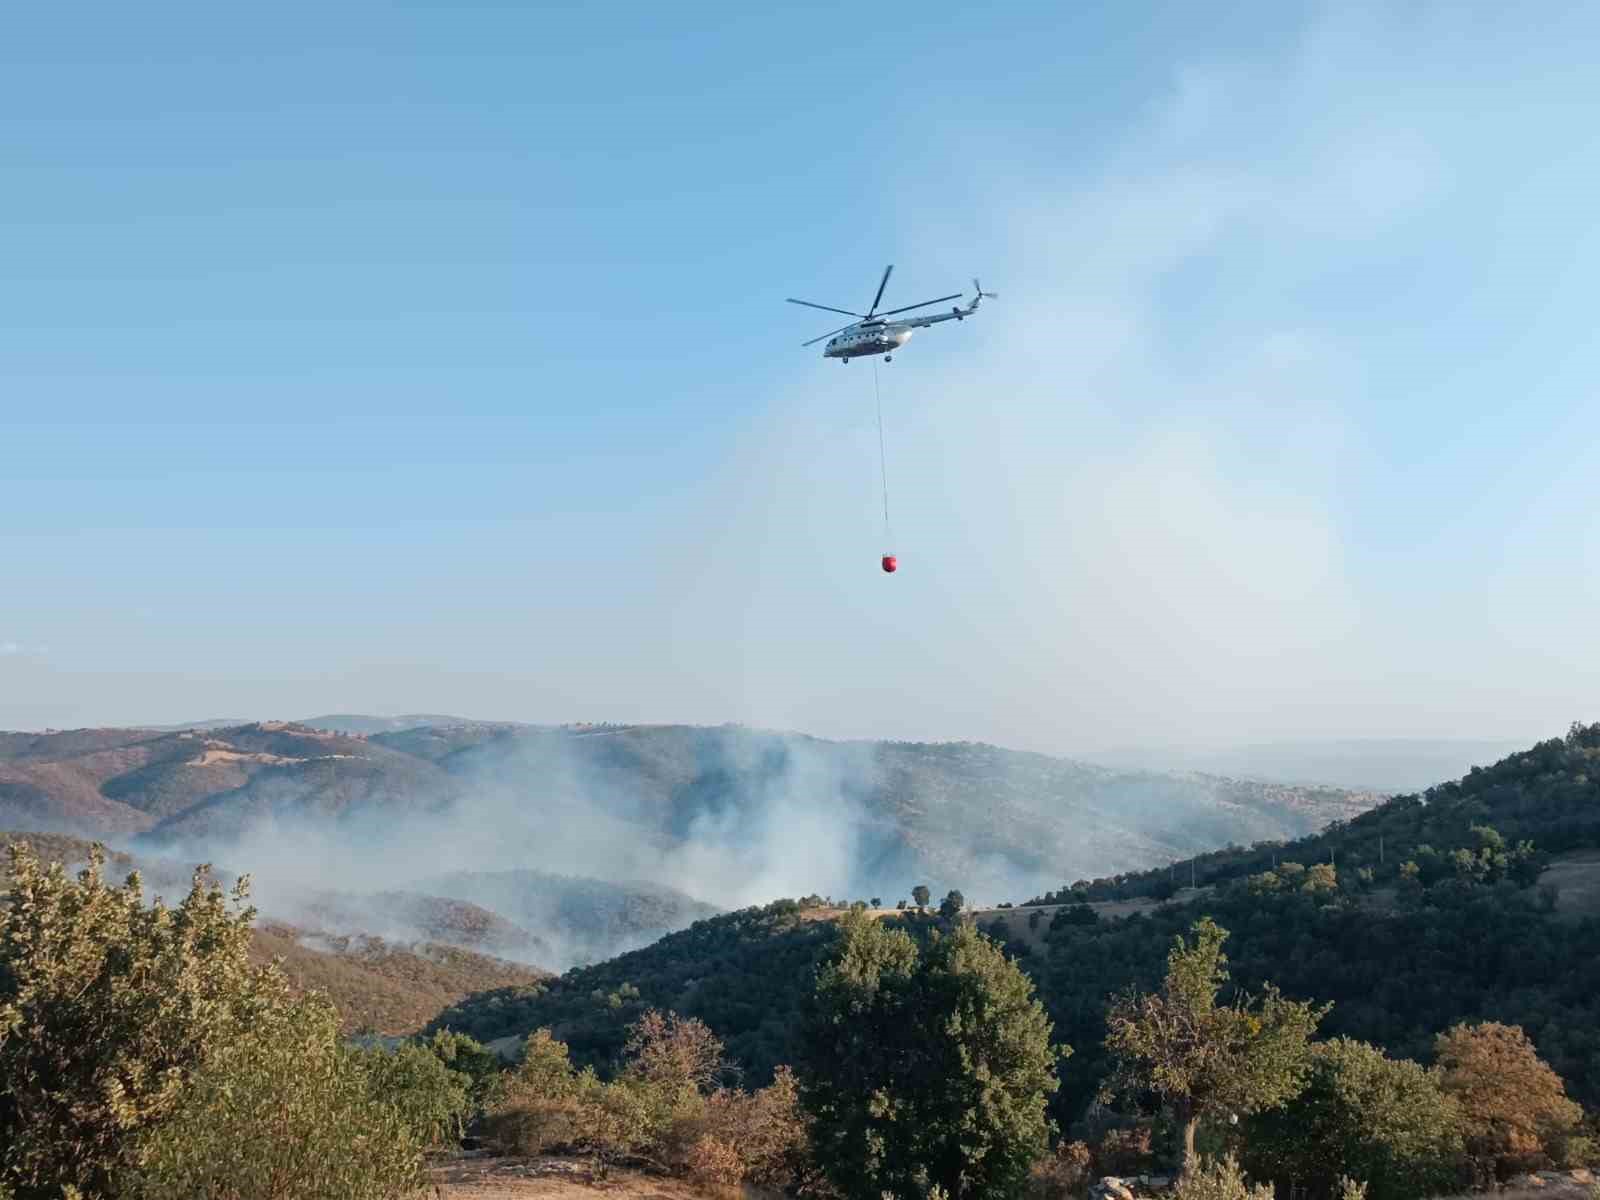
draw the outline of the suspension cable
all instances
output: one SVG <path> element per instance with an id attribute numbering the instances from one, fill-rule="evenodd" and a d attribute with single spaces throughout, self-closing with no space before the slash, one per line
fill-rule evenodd
<path id="1" fill-rule="evenodd" d="M 880 447 L 880 467 L 882 487 L 885 539 L 892 538 L 890 530 L 885 447 L 882 416 L 881 393 L 879 381 L 879 363 L 874 359 L 873 372 L 878 431 Z"/>

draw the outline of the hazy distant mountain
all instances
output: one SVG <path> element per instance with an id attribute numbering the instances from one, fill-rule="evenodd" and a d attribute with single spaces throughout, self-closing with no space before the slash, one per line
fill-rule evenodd
<path id="1" fill-rule="evenodd" d="M 1296 836 L 1371 807 L 1378 796 L 1340 789 L 1284 786 L 1206 776 L 1120 771 L 979 744 L 847 743 L 733 727 L 642 726 L 497 729 L 479 725 L 376 734 L 372 741 L 424 757 L 459 780 L 502 829 L 536 829 L 538 841 L 581 855 L 586 874 L 656 878 L 727 906 L 815 889 L 848 889 L 852 895 L 895 895 L 924 880 L 1004 896 L 1031 879 L 1128 869 L 1234 841 Z"/>
<path id="2" fill-rule="evenodd" d="M 330 860 L 341 877 L 318 886 L 389 891 L 429 872 L 521 868 L 614 880 L 650 880 L 726 907 L 815 890 L 868 897 L 902 895 L 915 883 L 962 888 L 972 899 L 1008 898 L 1079 875 L 1096 876 L 1149 866 L 1227 843 L 1298 836 L 1371 807 L 1378 795 L 1346 789 L 1111 768 L 973 743 L 838 742 L 739 727 L 639 726 L 538 727 L 491 723 L 425 724 L 370 734 L 329 731 L 332 721 L 399 723 L 399 718 L 322 718 L 323 727 L 270 721 L 205 731 L 83 730 L 46 734 L 0 734 L 0 826 L 137 835 L 150 846 L 179 844 L 266 874 L 312 855 Z"/>
<path id="3" fill-rule="evenodd" d="M 1483 739 L 1414 739 L 1353 739 L 1263 743 L 1220 748 L 1180 749 L 1132 749 L 1085 755 L 1086 760 L 1113 767 L 1166 771 L 1184 770 L 1393 793 L 1419 792 L 1436 783 L 1461 777 L 1474 766 L 1487 766 L 1522 748 L 1519 741 Z"/>

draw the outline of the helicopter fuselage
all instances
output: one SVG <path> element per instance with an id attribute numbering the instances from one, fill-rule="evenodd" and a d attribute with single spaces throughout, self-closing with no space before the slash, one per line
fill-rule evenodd
<path id="1" fill-rule="evenodd" d="M 899 323 L 880 323 L 851 329 L 829 340 L 823 352 L 824 357 L 845 359 L 891 353 L 910 340 L 915 330 Z"/>
<path id="2" fill-rule="evenodd" d="M 823 356 L 847 361 L 855 357 L 882 355 L 886 357 L 910 340 L 916 329 L 952 320 L 962 321 L 976 311 L 983 297 L 990 294 L 978 290 L 971 303 L 965 307 L 954 307 L 947 312 L 925 315 L 896 321 L 870 320 L 845 328 L 825 344 Z"/>

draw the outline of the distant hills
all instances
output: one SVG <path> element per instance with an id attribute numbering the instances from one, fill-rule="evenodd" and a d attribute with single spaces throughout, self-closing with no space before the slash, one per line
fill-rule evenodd
<path id="1" fill-rule="evenodd" d="M 286 846 L 348 847 L 344 858 L 365 889 L 397 886 L 428 871 L 523 869 L 664 884 L 724 907 L 806 890 L 899 896 L 919 881 L 998 899 L 1051 885 L 1063 876 L 1143 868 L 1226 843 L 1298 836 L 1371 807 L 1381 796 L 1360 790 L 1104 767 L 974 743 L 839 742 L 732 726 L 528 726 L 421 715 L 401 719 L 331 714 L 302 723 L 264 722 L 194 730 L 107 729 L 0 735 L 0 826 L 84 832 L 207 853 L 264 871 Z"/>

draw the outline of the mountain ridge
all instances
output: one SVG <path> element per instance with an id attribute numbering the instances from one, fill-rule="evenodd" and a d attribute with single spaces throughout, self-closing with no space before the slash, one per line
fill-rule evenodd
<path id="1" fill-rule="evenodd" d="M 1144 868 L 1211 847 L 1305 833 L 1377 804 L 1378 793 L 1237 779 L 1195 772 L 1130 771 L 977 742 L 840 741 L 733 725 L 530 725 L 474 721 L 389 727 L 414 718 L 349 718 L 376 731 L 355 733 L 281 720 L 165 733 L 144 727 L 0 735 L 0 826 L 78 831 L 226 855 L 248 837 L 344 844 L 363 857 L 455 853 L 441 869 L 528 867 L 611 879 L 650 878 L 726 908 L 798 890 L 908 889 L 925 878 L 955 880 L 995 898 L 1055 884 L 1060 871 Z"/>

